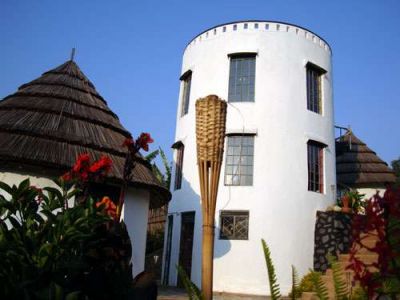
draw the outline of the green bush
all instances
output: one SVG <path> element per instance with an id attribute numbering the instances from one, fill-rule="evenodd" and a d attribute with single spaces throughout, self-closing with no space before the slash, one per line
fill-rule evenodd
<path id="1" fill-rule="evenodd" d="M 128 297 L 132 280 L 130 260 L 131 256 L 131 247 L 125 224 L 114 221 L 105 213 L 103 205 L 96 207 L 94 200 L 89 197 L 71 206 L 67 205 L 81 192 L 65 185 L 64 181 L 55 181 L 59 188 L 47 187 L 42 190 L 30 185 L 29 180 L 25 180 L 17 186 L 10 186 L 0 181 L 0 299 L 88 299 L 122 299 Z"/>

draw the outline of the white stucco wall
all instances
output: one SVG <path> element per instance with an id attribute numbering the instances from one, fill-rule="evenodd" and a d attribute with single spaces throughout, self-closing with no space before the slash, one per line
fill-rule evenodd
<path id="1" fill-rule="evenodd" d="M 125 203 L 123 213 L 123 218 L 128 230 L 132 245 L 133 276 L 135 276 L 144 270 L 145 258 L 146 242 L 147 232 L 148 214 L 150 195 L 148 191 L 137 189 L 129 188 L 126 194 Z"/>
<path id="2" fill-rule="evenodd" d="M 168 212 L 175 215 L 172 247 L 171 266 L 177 265 L 179 256 L 180 212 L 196 210 L 191 279 L 199 286 L 201 275 L 201 212 L 199 198 L 199 184 L 196 160 L 195 127 L 195 100 L 213 93 L 224 99 L 228 98 L 229 67 L 230 63 L 228 54 L 243 52 L 256 52 L 255 102 L 228 103 L 227 132 L 256 132 L 254 143 L 254 177 L 252 186 L 224 186 L 224 166 L 223 164 L 217 203 L 214 272 L 214 290 L 248 294 L 268 294 L 267 275 L 260 239 L 264 238 L 270 246 L 281 288 L 284 294 L 290 289 L 292 263 L 304 275 L 313 264 L 315 214 L 317 210 L 323 210 L 335 201 L 334 193 L 336 182 L 333 116 L 331 51 L 328 45 L 315 34 L 295 26 L 270 22 L 257 22 L 260 28 L 254 29 L 254 22 L 246 22 L 249 28 L 244 30 L 244 23 L 237 23 L 237 30 L 233 32 L 233 24 L 225 25 L 227 31 L 223 33 L 223 26 L 213 28 L 197 37 L 187 47 L 184 53 L 181 75 L 191 69 L 192 76 L 189 112 L 181 118 L 181 94 L 177 110 L 177 123 L 175 141 L 182 141 L 185 146 L 182 188 L 173 192 Z M 244 241 L 234 240 L 219 240 L 219 214 L 221 210 L 249 210 L 249 239 Z M 324 151 L 324 193 L 309 192 L 307 188 L 307 142 L 310 138 L 328 145 Z M 323 111 L 320 115 L 307 110 L 306 85 L 306 62 L 312 62 L 328 72 L 322 76 Z M 175 268 L 170 268 L 170 283 L 175 283 L 177 275 Z"/>
<path id="3" fill-rule="evenodd" d="M 57 185 L 50 179 L 42 177 L 39 177 L 22 173 L 20 174 L 9 172 L 0 172 L 0 181 L 7 183 L 9 185 L 14 185 L 18 186 L 22 181 L 28 178 L 30 179 L 31 186 L 35 186 L 39 188 L 48 187 L 57 187 Z"/>
<path id="4" fill-rule="evenodd" d="M 387 189 L 378 187 L 376 188 L 357 188 L 357 190 L 360 194 L 364 194 L 365 196 L 362 198 L 366 199 L 370 199 L 378 193 L 381 197 L 383 197 L 386 190 Z"/>

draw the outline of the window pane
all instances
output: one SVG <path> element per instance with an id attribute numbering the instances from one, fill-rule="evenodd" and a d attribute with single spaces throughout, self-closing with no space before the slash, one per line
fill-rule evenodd
<path id="1" fill-rule="evenodd" d="M 254 136 L 229 136 L 227 139 L 227 146 L 225 166 L 225 185 L 252 185 L 253 165 L 254 140 Z"/>
<path id="2" fill-rule="evenodd" d="M 321 105 L 322 101 L 321 88 L 321 78 L 322 72 L 315 67 L 311 66 L 312 65 L 307 65 L 306 75 L 306 79 L 307 83 L 306 82 L 307 90 L 307 106 L 308 110 L 321 114 L 322 113 L 322 109 Z"/>
<path id="3" fill-rule="evenodd" d="M 247 211 L 220 211 L 220 239 L 244 240 L 248 240 L 249 214 Z"/>
<path id="4" fill-rule="evenodd" d="M 190 96 L 191 80 L 191 73 L 189 73 L 189 74 L 185 76 L 186 77 L 182 79 L 183 83 L 182 101 L 181 116 L 182 116 L 188 113 L 189 103 Z"/>
<path id="5" fill-rule="evenodd" d="M 231 57 L 230 66 L 229 86 L 228 97 L 228 101 L 237 102 L 254 101 L 254 93 L 255 71 L 255 56 L 250 56 L 248 57 Z"/>
<path id="6" fill-rule="evenodd" d="M 308 190 L 322 193 L 323 191 L 323 146 L 320 144 L 313 141 L 309 141 L 307 145 L 308 169 Z"/>

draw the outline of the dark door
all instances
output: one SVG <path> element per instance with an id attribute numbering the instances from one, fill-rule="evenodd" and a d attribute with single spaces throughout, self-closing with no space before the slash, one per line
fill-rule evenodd
<path id="1" fill-rule="evenodd" d="M 165 263 L 164 270 L 163 283 L 164 285 L 168 285 L 169 283 L 169 272 L 170 268 L 171 248 L 172 237 L 173 221 L 173 215 L 169 215 L 168 218 L 167 238 L 166 242 L 166 246 Z"/>
<path id="2" fill-rule="evenodd" d="M 194 230 L 194 224 L 195 212 L 186 212 L 181 214 L 181 229 L 180 244 L 179 261 L 179 265 L 184 269 L 186 273 L 190 278 L 191 274 L 192 258 L 193 238 Z M 178 276 L 178 286 L 183 288 L 183 284 Z"/>

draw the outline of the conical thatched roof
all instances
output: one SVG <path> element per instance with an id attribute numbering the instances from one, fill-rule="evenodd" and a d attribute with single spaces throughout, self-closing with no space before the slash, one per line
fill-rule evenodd
<path id="1" fill-rule="evenodd" d="M 393 171 L 388 167 L 386 163 L 377 156 L 375 152 L 370 149 L 366 144 L 359 139 L 350 131 L 336 140 L 336 158 L 337 180 L 338 186 L 345 186 L 354 188 L 361 187 L 369 187 L 373 188 L 378 187 L 383 187 L 385 182 L 391 183 L 395 182 L 395 177 Z"/>
<path id="2" fill-rule="evenodd" d="M 106 101 L 99 95 L 94 86 L 82 72 L 74 61 L 68 61 L 58 67 L 45 73 L 40 77 L 20 87 L 17 92 L 4 98 L 0 103 L 0 170 L 6 170 L 35 173 L 39 175 L 56 176 L 71 167 L 79 154 L 89 153 L 94 160 L 105 154 L 110 157 L 114 163 L 110 177 L 116 181 L 122 180 L 126 150 L 121 145 L 130 134 L 121 124 L 117 116 L 109 108 Z M 164 202 L 169 200 L 170 192 L 161 186 L 153 174 L 150 165 L 142 158 L 138 157 L 131 185 L 149 189 L 157 196 L 153 202 Z"/>

